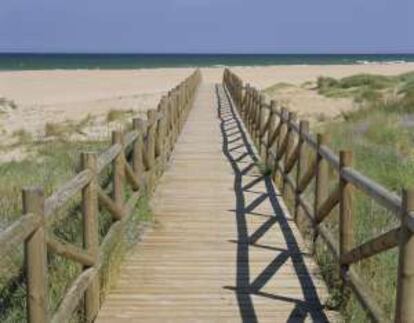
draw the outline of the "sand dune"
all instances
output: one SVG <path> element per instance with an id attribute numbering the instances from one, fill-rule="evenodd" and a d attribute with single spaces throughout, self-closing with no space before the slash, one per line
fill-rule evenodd
<path id="1" fill-rule="evenodd" d="M 69 120 L 80 120 L 89 115 L 96 117 L 103 124 L 105 120 L 104 116 L 111 110 L 134 110 L 137 114 L 150 108 L 155 108 L 161 96 L 192 72 L 192 68 L 164 68 L 158 69 L 123 70 L 65 70 L 0 72 L 0 96 L 16 103 L 17 109 L 6 109 L 0 116 L 0 126 L 3 134 L 6 138 L 18 129 L 24 129 L 39 136 L 43 136 L 45 124 L 49 122 L 63 122 Z M 321 75 L 341 77 L 358 73 L 374 73 L 388 75 L 392 75 L 414 70 L 414 63 L 401 64 L 343 65 L 319 65 L 252 67 L 237 67 L 231 68 L 244 80 L 260 88 L 264 88 L 279 82 L 286 82 L 299 85 L 306 81 L 314 80 Z M 321 109 L 318 108 L 318 98 L 312 97 L 312 108 L 309 104 L 309 94 L 291 92 L 287 92 L 282 99 L 294 101 L 294 106 L 306 115 L 319 113 L 326 109 L 326 105 L 331 103 L 321 104 Z M 221 82 L 223 68 L 202 68 L 203 77 L 206 82 Z M 331 114 L 341 109 L 341 103 L 337 107 L 331 107 Z"/>

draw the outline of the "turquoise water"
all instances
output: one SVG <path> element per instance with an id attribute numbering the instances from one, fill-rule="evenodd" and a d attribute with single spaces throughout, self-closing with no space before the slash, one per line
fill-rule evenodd
<path id="1" fill-rule="evenodd" d="M 124 69 L 147 68 L 174 67 L 200 67 L 223 66 L 252 66 L 318 64 L 367 64 L 377 62 L 399 63 L 402 62 L 414 62 L 414 54 L 308 54 L 198 54 L 0 54 L 0 70 L 33 70 L 56 69 Z"/>

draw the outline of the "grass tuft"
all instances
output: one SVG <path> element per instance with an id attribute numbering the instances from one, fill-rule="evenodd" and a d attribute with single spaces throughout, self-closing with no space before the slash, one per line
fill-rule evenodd
<path id="1" fill-rule="evenodd" d="M 317 87 L 318 93 L 327 97 L 336 98 L 354 98 L 355 102 L 360 103 L 376 100 L 381 100 L 384 94 L 394 88 L 402 82 L 406 82 L 411 79 L 411 75 L 389 76 L 366 74 L 359 74 L 343 78 L 338 80 L 331 77 L 319 77 L 317 81 Z"/>
<path id="2" fill-rule="evenodd" d="M 119 120 L 124 119 L 131 116 L 134 112 L 133 110 L 125 110 L 111 109 L 107 114 L 107 115 L 106 119 L 108 123 L 111 122 Z"/>
<path id="3" fill-rule="evenodd" d="M 17 138 L 18 144 L 23 145 L 30 143 L 33 141 L 33 138 L 31 133 L 24 129 L 21 129 L 17 130 L 12 133 L 12 137 Z"/>
<path id="4" fill-rule="evenodd" d="M 60 123 L 48 122 L 45 125 L 45 137 L 54 137 L 62 139 L 69 137 L 74 134 L 79 133 L 77 134 L 82 134 L 85 127 L 91 124 L 94 119 L 93 115 L 88 114 L 88 115 L 79 121 L 75 122 L 75 121 L 68 120 L 64 122 Z"/>

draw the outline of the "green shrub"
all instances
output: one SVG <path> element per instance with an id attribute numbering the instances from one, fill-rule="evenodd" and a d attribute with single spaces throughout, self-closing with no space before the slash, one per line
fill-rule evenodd
<path id="1" fill-rule="evenodd" d="M 381 75 L 362 74 L 355 75 L 343 78 L 339 81 L 338 86 L 341 88 L 348 89 L 348 88 L 365 86 L 374 89 L 384 89 L 388 87 L 393 86 L 396 82 L 393 77 L 389 77 Z"/>
<path id="2" fill-rule="evenodd" d="M 319 76 L 317 79 L 317 88 L 320 89 L 334 87 L 338 86 L 339 81 L 331 77 L 327 77 Z"/>

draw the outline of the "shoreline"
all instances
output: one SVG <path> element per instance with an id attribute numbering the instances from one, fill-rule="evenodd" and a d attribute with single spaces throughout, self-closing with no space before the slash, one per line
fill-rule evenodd
<path id="1" fill-rule="evenodd" d="M 70 71 L 77 72 L 88 71 L 92 72 L 107 71 L 109 72 L 114 71 L 143 71 L 189 69 L 222 69 L 227 68 L 231 69 L 236 68 L 267 68 L 290 67 L 294 68 L 303 67 L 338 67 L 361 66 L 405 66 L 410 65 L 414 66 L 414 60 L 412 61 L 369 61 L 359 62 L 339 63 L 341 62 L 324 64 L 318 63 L 304 63 L 300 64 L 296 63 L 288 64 L 285 63 L 281 64 L 258 64 L 236 65 L 217 64 L 211 65 L 191 65 L 185 66 L 181 65 L 173 66 L 138 67 L 124 67 L 126 68 L 118 67 L 100 67 L 94 68 L 88 67 L 70 68 L 72 67 L 64 68 L 56 68 L 12 69 L 0 69 L 0 74 L 5 73 L 21 73 L 44 72 L 65 72 Z"/>

